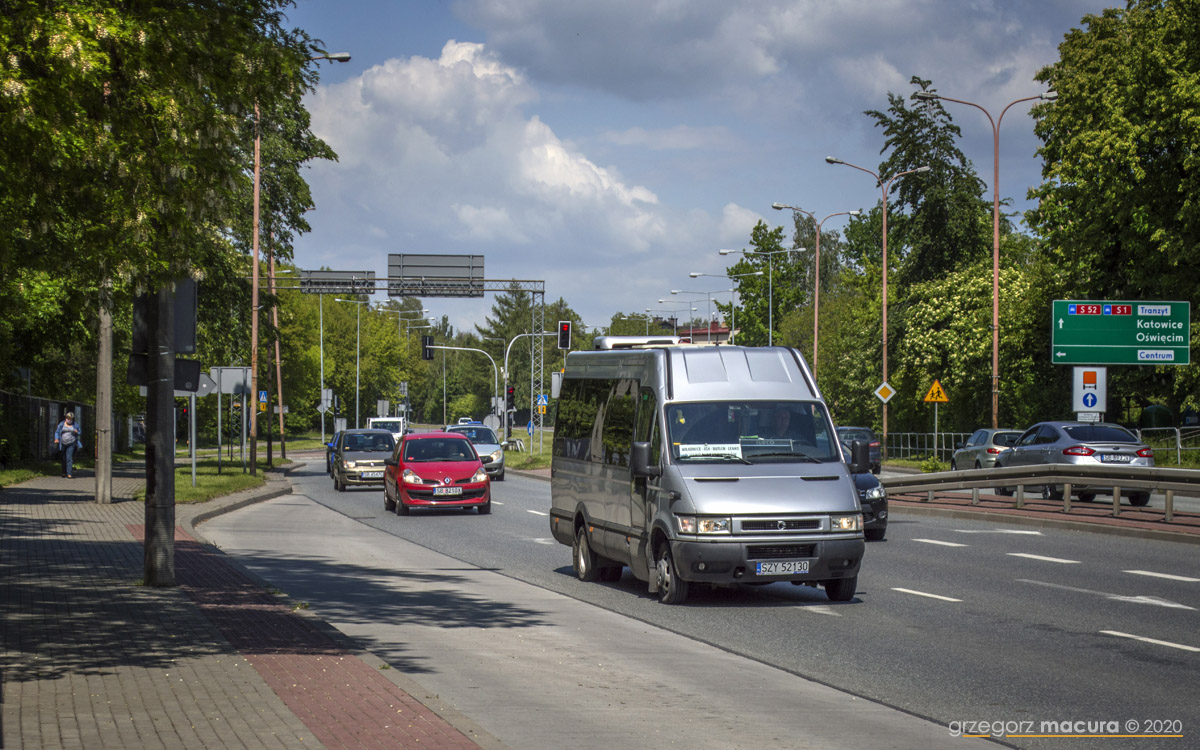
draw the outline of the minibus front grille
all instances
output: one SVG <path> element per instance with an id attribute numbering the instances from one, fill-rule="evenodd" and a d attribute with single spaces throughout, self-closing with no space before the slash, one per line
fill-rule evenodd
<path id="1" fill-rule="evenodd" d="M 753 520 L 742 520 L 740 525 L 743 532 L 789 532 L 807 530 L 821 530 L 821 519 L 813 519 L 775 519 Z"/>
<path id="2" fill-rule="evenodd" d="M 747 558 L 753 560 L 810 558 L 815 556 L 815 544 L 803 544 L 801 545 L 747 545 Z"/>

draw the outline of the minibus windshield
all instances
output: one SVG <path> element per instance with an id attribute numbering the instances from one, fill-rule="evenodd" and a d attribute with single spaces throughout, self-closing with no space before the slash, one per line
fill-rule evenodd
<path id="1" fill-rule="evenodd" d="M 670 403 L 666 409 L 669 440 L 673 460 L 686 463 L 720 463 L 738 461 L 745 463 L 793 462 L 829 462 L 842 460 L 824 404 L 811 401 L 726 401 L 722 402 Z"/>

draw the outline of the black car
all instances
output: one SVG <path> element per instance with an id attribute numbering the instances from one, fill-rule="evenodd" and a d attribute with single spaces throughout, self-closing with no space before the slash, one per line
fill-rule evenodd
<path id="1" fill-rule="evenodd" d="M 864 518 L 864 535 L 867 541 L 880 541 L 884 539 L 886 533 L 888 513 L 888 505 L 886 491 L 877 477 L 871 472 L 853 473 L 851 475 L 854 480 Z M 850 456 L 849 442 L 843 442 L 845 456 Z"/>
<path id="2" fill-rule="evenodd" d="M 867 442 L 869 446 L 869 457 L 872 473 L 877 474 L 881 471 L 881 442 L 871 428 L 863 427 L 842 426 L 837 428 L 838 437 L 840 441 L 847 445 L 851 444 L 854 440 L 862 440 Z"/>
<path id="3" fill-rule="evenodd" d="M 331 475 L 333 471 L 333 456 L 336 451 L 338 441 L 343 433 L 338 431 L 333 433 L 328 443 L 326 443 L 326 473 Z"/>

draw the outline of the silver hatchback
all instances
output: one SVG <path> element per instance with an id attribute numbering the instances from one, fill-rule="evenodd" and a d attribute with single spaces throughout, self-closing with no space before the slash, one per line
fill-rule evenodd
<path id="1" fill-rule="evenodd" d="M 975 431 L 964 443 L 957 446 L 952 458 L 951 470 L 992 468 L 1000 454 L 1007 450 L 1022 434 L 1020 430 L 984 428 Z"/>
<path id="2" fill-rule="evenodd" d="M 1035 424 L 1023 433 L 1009 450 L 1000 454 L 996 463 L 996 468 L 1052 464 L 1098 464 L 1128 466 L 1154 466 L 1154 451 L 1125 428 L 1112 424 L 1061 421 Z M 1072 485 L 1072 494 L 1076 494 L 1081 501 L 1090 501 L 1110 488 Z M 1148 492 L 1131 492 L 1126 495 L 1133 506 L 1145 506 L 1151 497 Z M 1063 499 L 1063 486 L 1045 485 L 1042 494 L 1045 499 Z M 1012 495 L 1013 487 L 997 487 L 997 494 Z"/>

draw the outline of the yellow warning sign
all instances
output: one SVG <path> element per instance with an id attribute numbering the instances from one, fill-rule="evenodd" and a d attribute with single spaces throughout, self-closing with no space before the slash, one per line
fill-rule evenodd
<path id="1" fill-rule="evenodd" d="M 935 380 L 933 384 L 923 400 L 928 403 L 948 403 L 949 399 L 939 380 Z"/>

